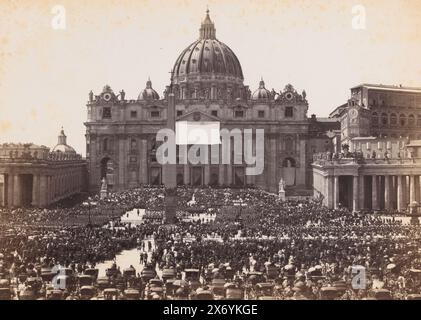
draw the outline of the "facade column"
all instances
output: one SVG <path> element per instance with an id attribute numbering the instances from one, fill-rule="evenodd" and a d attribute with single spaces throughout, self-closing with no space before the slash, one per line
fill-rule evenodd
<path id="1" fill-rule="evenodd" d="M 55 202 L 55 188 L 56 182 L 55 175 L 52 176 L 51 192 L 52 197 L 52 201 Z"/>
<path id="2" fill-rule="evenodd" d="M 46 188 L 46 198 L 45 196 L 46 200 L 45 200 L 46 202 L 46 206 L 48 206 L 50 202 L 50 192 L 51 188 L 50 183 L 50 178 L 47 174 L 46 179 L 46 183 L 47 181 Z"/>
<path id="3" fill-rule="evenodd" d="M 34 174 L 33 177 L 32 196 L 32 206 L 37 207 L 39 206 L 39 192 L 40 194 L 39 185 L 39 174 Z"/>
<path id="4" fill-rule="evenodd" d="M 225 181 L 225 177 L 224 166 L 223 164 L 219 164 L 218 166 L 219 172 L 218 177 L 219 175 L 219 185 L 224 185 Z"/>
<path id="5" fill-rule="evenodd" d="M 211 147 L 207 146 L 206 147 L 207 152 L 206 150 L 207 163 L 204 164 L 204 185 L 209 185 L 210 181 L 210 148 Z"/>
<path id="6" fill-rule="evenodd" d="M 378 190 L 378 185 L 377 180 L 378 182 L 378 177 L 375 175 L 373 175 L 372 178 L 372 210 L 376 211 L 379 210 L 379 204 L 377 192 Z"/>
<path id="7" fill-rule="evenodd" d="M 405 206 L 404 200 L 403 183 L 403 178 L 404 180 L 405 176 L 397 176 L 397 210 L 398 212 L 402 212 Z"/>
<path id="8" fill-rule="evenodd" d="M 140 152 L 139 167 L 140 165 L 139 172 L 139 176 L 140 174 L 139 180 L 140 184 L 147 184 L 148 182 L 148 175 L 147 168 L 148 164 L 147 149 L 147 140 L 145 139 L 141 139 L 140 146 Z"/>
<path id="9" fill-rule="evenodd" d="M 366 209 L 365 202 L 365 177 L 366 176 L 362 175 L 360 176 L 359 177 L 359 196 L 358 194 L 359 200 L 359 209 L 361 210 Z"/>
<path id="10" fill-rule="evenodd" d="M 227 180 L 227 185 L 231 185 L 232 183 L 232 164 L 228 164 L 227 166 L 226 164 Z"/>
<path id="11" fill-rule="evenodd" d="M 334 209 L 338 209 L 339 207 L 339 177 L 335 175 L 334 178 Z"/>
<path id="12" fill-rule="evenodd" d="M 190 185 L 190 169 L 189 164 L 184 164 L 183 168 L 184 184 L 186 185 Z"/>
<path id="13" fill-rule="evenodd" d="M 211 165 L 207 164 L 205 165 L 204 166 L 204 185 L 209 185 L 210 181 L 210 166 Z"/>
<path id="14" fill-rule="evenodd" d="M 353 203 L 352 201 L 353 206 L 353 210 L 354 212 L 359 210 L 359 194 L 358 183 L 359 177 L 357 176 L 353 176 Z"/>
<path id="15" fill-rule="evenodd" d="M 420 176 L 416 175 L 414 178 L 415 182 L 414 184 L 415 190 L 415 201 L 419 203 L 420 201 Z"/>
<path id="16" fill-rule="evenodd" d="M 14 180 L 14 188 L 13 199 L 13 203 L 14 207 L 18 207 L 21 206 L 21 189 L 20 176 L 17 174 L 15 174 L 13 178 Z"/>
<path id="17" fill-rule="evenodd" d="M 391 208 L 391 191 L 390 184 L 391 180 L 389 175 L 385 175 L 384 178 L 385 176 L 385 210 L 390 210 Z"/>
<path id="18" fill-rule="evenodd" d="M 278 141 L 274 137 L 270 137 L 270 141 L 269 158 L 268 168 L 269 168 L 267 177 L 269 190 L 272 192 L 277 192 L 277 174 L 276 170 L 277 164 L 277 147 L 276 142 Z"/>
<path id="19" fill-rule="evenodd" d="M 48 205 L 52 203 L 53 203 L 52 186 L 52 177 L 50 174 L 48 177 L 48 203 L 47 203 Z"/>

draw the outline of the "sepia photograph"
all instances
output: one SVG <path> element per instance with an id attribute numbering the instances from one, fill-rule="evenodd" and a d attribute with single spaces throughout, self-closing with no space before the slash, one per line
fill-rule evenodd
<path id="1" fill-rule="evenodd" d="M 89 0 L 0 0 L 0 300 L 161 300 L 159 308 L 151 302 L 140 302 L 157 309 L 157 316 L 185 316 L 192 319 L 213 316 L 263 315 L 261 300 L 275 300 L 277 307 L 289 300 L 421 300 L 421 12 L 421 0 Z M 194 303 L 206 299 L 206 308 Z"/>

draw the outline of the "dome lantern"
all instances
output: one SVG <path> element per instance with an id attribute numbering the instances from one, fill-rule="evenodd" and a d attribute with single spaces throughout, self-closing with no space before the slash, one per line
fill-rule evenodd
<path id="1" fill-rule="evenodd" d="M 200 32 L 200 39 L 215 39 L 216 31 L 214 24 L 210 18 L 209 13 L 209 9 L 207 9 L 205 18 L 201 25 Z"/>
<path id="2" fill-rule="evenodd" d="M 63 127 L 61 127 L 61 129 L 60 133 L 58 137 L 58 144 L 66 145 L 68 143 L 66 142 L 67 138 L 66 135 L 65 135 Z"/>

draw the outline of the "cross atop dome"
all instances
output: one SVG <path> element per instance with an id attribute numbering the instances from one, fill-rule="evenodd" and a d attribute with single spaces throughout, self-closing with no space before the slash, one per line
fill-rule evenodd
<path id="1" fill-rule="evenodd" d="M 206 16 L 201 25 L 200 32 L 200 39 L 214 39 L 216 38 L 215 33 L 216 35 L 216 30 L 214 24 L 210 18 L 209 13 L 209 9 L 207 8 L 206 12 Z"/>

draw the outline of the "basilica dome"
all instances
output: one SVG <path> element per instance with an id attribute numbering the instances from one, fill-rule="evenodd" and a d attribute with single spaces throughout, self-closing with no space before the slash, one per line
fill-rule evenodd
<path id="1" fill-rule="evenodd" d="M 146 88 L 139 94 L 138 99 L 141 100 L 158 100 L 160 99 L 159 95 L 152 87 L 152 83 L 150 79 L 149 79 L 146 84 Z"/>
<path id="2" fill-rule="evenodd" d="M 265 84 L 263 80 L 264 79 L 262 79 L 259 84 L 259 88 L 255 91 L 253 93 L 251 98 L 253 99 L 251 100 L 268 100 L 270 99 L 272 95 L 270 91 L 265 88 Z"/>
<path id="3" fill-rule="evenodd" d="M 67 138 L 64 132 L 63 128 L 62 128 L 58 137 L 58 142 L 56 146 L 54 147 L 52 151 L 55 152 L 60 152 L 66 154 L 76 154 L 76 152 L 73 147 L 69 146 L 67 143 Z"/>
<path id="4" fill-rule="evenodd" d="M 205 18 L 201 25 L 199 39 L 194 42 L 184 49 L 177 59 L 173 69 L 173 80 L 175 84 L 186 82 L 204 81 L 209 80 L 227 81 L 237 83 L 243 83 L 243 75 L 240 63 L 233 51 L 224 43 L 216 39 L 214 23 L 210 19 L 208 10 Z"/>

